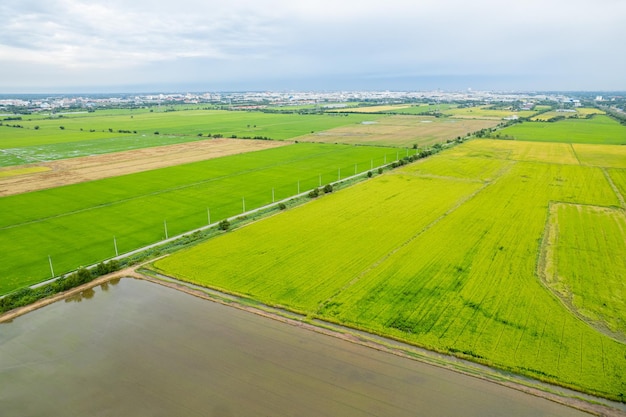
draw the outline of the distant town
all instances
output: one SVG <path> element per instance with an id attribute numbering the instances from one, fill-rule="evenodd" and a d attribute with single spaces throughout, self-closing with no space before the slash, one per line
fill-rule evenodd
<path id="1" fill-rule="evenodd" d="M 557 104 L 564 108 L 571 108 L 586 105 L 601 105 L 622 112 L 626 109 L 626 92 L 606 93 L 586 92 L 570 93 L 554 92 L 532 93 L 509 93 L 468 90 L 461 92 L 431 91 L 419 92 L 395 91 L 352 91 L 330 92 L 217 92 L 195 93 L 157 93 L 145 94 L 44 95 L 26 94 L 0 95 L 0 112 L 8 114 L 25 114 L 37 112 L 86 111 L 107 108 L 122 108 L 162 106 L 186 104 L 191 105 L 211 105 L 233 110 L 260 109 L 283 107 L 287 110 L 291 107 L 312 105 L 320 110 L 343 107 L 352 102 L 372 105 L 428 102 L 485 103 L 510 103 L 521 110 L 529 110 L 539 103 Z"/>

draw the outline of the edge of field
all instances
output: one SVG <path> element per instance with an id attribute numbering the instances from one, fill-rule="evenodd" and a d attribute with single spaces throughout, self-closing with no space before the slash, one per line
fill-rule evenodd
<path id="1" fill-rule="evenodd" d="M 186 283 L 145 268 L 158 259 L 152 259 L 143 263 L 105 275 L 85 284 L 25 306 L 0 314 L 0 323 L 8 323 L 21 316 L 67 298 L 78 295 L 99 285 L 124 278 L 143 280 L 170 288 L 208 301 L 215 302 L 270 319 L 380 351 L 446 369 L 500 385 L 563 405 L 595 415 L 614 417 L 626 415 L 626 404 L 620 404 L 612 401 L 534 380 L 447 355 L 441 354 L 397 341 L 354 329 L 316 319 L 312 320 L 306 316 L 263 304 L 254 300 Z"/>

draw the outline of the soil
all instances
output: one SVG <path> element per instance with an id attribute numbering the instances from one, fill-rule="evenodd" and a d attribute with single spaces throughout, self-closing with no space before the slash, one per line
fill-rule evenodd
<path id="1" fill-rule="evenodd" d="M 24 165 L 18 167 L 21 170 L 38 167 L 42 171 L 4 177 L 0 177 L 0 197 L 57 187 L 72 184 L 145 171 L 236 154 L 272 148 L 292 144 L 287 141 L 276 141 L 233 139 L 211 139 L 180 144 L 163 146 L 120 152 Z M 17 167 L 4 167 L 0 171 L 14 171 Z"/>

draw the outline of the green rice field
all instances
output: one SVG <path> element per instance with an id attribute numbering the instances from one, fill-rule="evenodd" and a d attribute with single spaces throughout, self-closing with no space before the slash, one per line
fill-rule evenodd
<path id="1" fill-rule="evenodd" d="M 395 160 L 397 153 L 395 149 L 385 148 L 314 144 L 296 144 L 273 149 L 236 155 L 172 167 L 0 198 L 0 252 L 4 254 L 0 274 L 0 294 L 44 280 L 52 275 L 48 263 L 48 256 L 52 258 L 55 275 L 115 256 L 115 243 L 120 254 L 164 239 L 166 226 L 169 237 L 206 225 L 210 214 L 212 223 L 242 213 L 244 208 L 248 210 L 276 201 L 336 180 Z"/>
<path id="2" fill-rule="evenodd" d="M 268 114 L 259 112 L 211 110 L 192 110 L 165 112 L 149 112 L 141 110 L 109 111 L 79 114 L 49 119 L 23 117 L 21 121 L 4 121 L 0 129 L 0 166 L 9 166 L 27 163 L 106 153 L 193 141 L 211 135 L 221 134 L 225 137 L 265 137 L 278 140 L 291 139 L 305 134 L 370 120 L 372 116 L 362 115 L 331 115 Z M 19 124 L 22 128 L 10 127 Z"/>
<path id="3" fill-rule="evenodd" d="M 526 122 L 508 127 L 501 130 L 501 134 L 507 135 L 517 140 L 574 143 L 604 144 L 615 145 L 622 145 L 626 144 L 626 126 L 622 125 L 610 117 L 602 115 L 596 115 L 589 119 L 579 119 L 571 118 L 554 122 Z"/>
<path id="4" fill-rule="evenodd" d="M 607 258 L 626 258 L 626 231 L 622 207 L 626 165 L 615 167 L 615 157 L 607 168 L 595 153 L 595 165 L 582 165 L 569 144 L 474 140 L 427 159 L 293 209 L 157 261 L 154 269 L 178 278 L 350 326 L 591 393 L 623 401 L 626 390 L 626 334 L 620 321 L 623 316 L 623 264 L 597 266 Z M 541 277 L 546 268 L 546 251 L 557 257 L 553 264 L 563 273 L 573 300 L 569 307 Z M 550 215 L 554 201 L 566 207 L 556 218 L 562 236 L 550 246 L 546 234 L 555 217 Z M 605 282 L 604 274 L 610 274 L 605 286 L 586 296 L 587 287 Z M 583 217 L 574 214 L 579 206 L 592 207 Z M 570 269 L 562 267 L 573 257 L 581 258 Z M 604 147 L 608 155 L 617 147 Z M 595 213 L 611 212 L 611 216 L 599 216 Z"/>

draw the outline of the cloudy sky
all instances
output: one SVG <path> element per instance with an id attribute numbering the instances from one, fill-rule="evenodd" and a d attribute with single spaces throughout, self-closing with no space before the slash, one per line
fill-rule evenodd
<path id="1" fill-rule="evenodd" d="M 626 0 L 532 0 L 514 1 L 476 0 L 187 0 L 4 0 L 0 1 L 0 93 L 165 91 L 402 89 L 407 90 L 444 89 L 553 90 L 626 90 Z"/>

